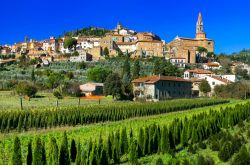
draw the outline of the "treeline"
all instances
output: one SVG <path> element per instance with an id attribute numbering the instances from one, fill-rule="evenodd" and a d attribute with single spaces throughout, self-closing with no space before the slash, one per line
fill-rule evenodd
<path id="1" fill-rule="evenodd" d="M 33 128 L 38 129 L 45 129 L 53 127 L 62 126 L 73 126 L 92 123 L 96 123 L 110 121 L 115 121 L 122 120 L 135 117 L 155 115 L 160 114 L 184 110 L 188 110 L 194 108 L 213 105 L 230 102 L 228 100 L 218 99 L 196 99 L 192 100 L 178 100 L 168 101 L 153 103 L 133 103 L 129 104 L 127 103 L 119 105 L 114 104 L 112 105 L 100 105 L 84 107 L 70 107 L 58 109 L 36 110 L 19 111 L 21 110 L 0 111 L 0 115 L 1 131 L 7 133 L 12 130 L 22 131 L 26 131 Z"/>
<path id="2" fill-rule="evenodd" d="M 83 144 L 72 139 L 70 147 L 68 144 L 66 132 L 64 135 L 60 147 L 57 146 L 56 139 L 52 137 L 47 150 L 45 150 L 45 144 L 38 137 L 34 143 L 28 145 L 27 164 L 35 164 L 38 162 L 42 164 L 63 164 L 68 165 L 73 162 L 77 165 L 87 164 L 94 165 L 98 165 L 117 164 L 129 161 L 132 164 L 138 164 L 138 158 L 158 153 L 166 154 L 165 153 L 173 154 L 178 151 L 178 147 L 187 147 L 192 148 L 195 144 L 200 143 L 208 138 L 221 132 L 222 128 L 226 129 L 232 127 L 245 120 L 250 117 L 250 103 L 243 105 L 238 105 L 234 108 L 227 108 L 216 111 L 211 110 L 209 113 L 201 113 L 190 118 L 186 118 L 182 120 L 176 119 L 169 125 L 156 125 L 156 124 L 140 128 L 139 130 L 127 130 L 125 127 L 109 134 L 107 138 L 103 139 L 101 135 L 98 141 L 91 139 Z M 13 162 L 22 162 L 20 139 L 16 138 L 15 140 L 12 158 L 13 164 L 19 164 Z M 185 160 L 185 163 L 192 164 L 189 160 Z M 239 150 L 240 144 L 238 148 L 235 152 Z"/>
<path id="3" fill-rule="evenodd" d="M 105 36 L 106 33 L 110 31 L 109 30 L 102 28 L 86 27 L 87 28 L 78 29 L 73 31 L 67 32 L 64 33 L 65 36 L 75 37 L 78 36 L 96 36 L 101 37 Z"/>

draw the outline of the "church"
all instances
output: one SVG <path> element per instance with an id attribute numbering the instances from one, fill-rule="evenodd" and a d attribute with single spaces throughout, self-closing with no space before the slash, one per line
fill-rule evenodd
<path id="1" fill-rule="evenodd" d="M 197 58 L 197 53 L 198 55 L 197 48 L 200 47 L 207 48 L 208 52 L 214 52 L 214 41 L 210 39 L 208 39 L 205 32 L 204 31 L 204 26 L 203 22 L 202 15 L 200 12 L 198 18 L 196 25 L 196 37 L 194 38 L 177 37 L 171 42 L 166 45 L 166 50 L 169 58 L 172 59 L 185 59 L 185 62 L 193 64 L 198 63 Z"/>

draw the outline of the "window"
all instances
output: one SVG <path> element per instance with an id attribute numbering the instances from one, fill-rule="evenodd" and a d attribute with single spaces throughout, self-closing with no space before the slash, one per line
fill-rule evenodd
<path id="1" fill-rule="evenodd" d="M 215 82 L 212 82 L 212 85 L 215 85 Z"/>

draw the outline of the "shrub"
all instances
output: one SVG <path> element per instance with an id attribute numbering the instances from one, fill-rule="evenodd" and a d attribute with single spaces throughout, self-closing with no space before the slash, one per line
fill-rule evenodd
<path id="1" fill-rule="evenodd" d="M 198 148 L 205 149 L 206 149 L 207 146 L 206 145 L 204 142 L 199 142 L 198 146 L 200 147 Z"/>
<path id="2" fill-rule="evenodd" d="M 249 152 L 248 152 L 246 147 L 244 146 L 242 146 L 239 152 L 240 153 L 238 153 L 234 156 L 231 164 L 234 165 L 249 165 L 250 163 L 250 156 Z"/>
<path id="3" fill-rule="evenodd" d="M 156 162 L 156 165 L 163 165 L 164 164 L 161 158 L 158 158 Z"/>

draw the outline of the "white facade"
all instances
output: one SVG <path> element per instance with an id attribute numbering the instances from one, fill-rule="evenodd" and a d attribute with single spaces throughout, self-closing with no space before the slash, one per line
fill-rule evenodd
<path id="1" fill-rule="evenodd" d="M 232 82 L 236 82 L 237 80 L 236 75 L 221 75 L 221 77 L 228 80 Z"/>
<path id="2" fill-rule="evenodd" d="M 188 70 L 184 72 L 184 79 L 198 78 L 202 78 L 208 75 L 215 75 L 215 73 L 208 71 L 200 69 L 195 69 L 193 70 Z"/>
<path id="3" fill-rule="evenodd" d="M 170 58 L 170 63 L 171 63 L 176 66 L 178 67 L 185 68 L 186 59 L 184 58 Z"/>
<path id="4" fill-rule="evenodd" d="M 216 70 L 221 69 L 222 65 L 221 67 L 220 63 L 216 62 L 212 62 L 214 63 L 209 63 L 203 64 L 203 68 L 206 70 L 211 70 L 209 69 Z"/>
<path id="5" fill-rule="evenodd" d="M 214 91 L 214 87 L 217 85 L 226 85 L 232 83 L 232 82 L 228 80 L 223 78 L 224 77 L 218 76 L 205 76 L 201 79 L 203 79 L 207 80 L 211 88 L 211 92 L 213 93 Z"/>
<path id="6" fill-rule="evenodd" d="M 124 53 L 128 51 L 129 53 L 132 52 L 136 51 L 136 45 L 132 43 L 123 43 L 121 44 L 117 43 L 117 45 L 122 52 Z"/>

